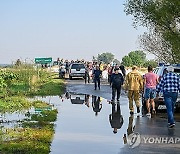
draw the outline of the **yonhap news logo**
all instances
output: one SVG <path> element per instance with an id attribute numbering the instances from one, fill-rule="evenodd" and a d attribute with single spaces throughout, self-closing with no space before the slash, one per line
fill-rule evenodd
<path id="1" fill-rule="evenodd" d="M 138 132 L 134 132 L 130 134 L 127 138 L 127 143 L 129 147 L 130 148 L 134 148 L 138 147 L 141 144 L 180 144 L 180 137 L 172 137 L 160 136 L 156 136 L 140 135 Z"/>
<path id="2" fill-rule="evenodd" d="M 133 133 L 132 133 L 128 136 L 127 141 L 127 142 L 129 146 L 129 148 L 134 148 L 140 145 L 141 141 L 141 137 L 139 133 L 135 132 Z"/>

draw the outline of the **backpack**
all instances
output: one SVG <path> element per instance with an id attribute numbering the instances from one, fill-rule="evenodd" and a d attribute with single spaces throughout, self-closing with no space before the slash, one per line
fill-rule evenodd
<path id="1" fill-rule="evenodd" d="M 114 75 L 113 81 L 113 85 L 119 86 L 117 85 L 121 86 L 123 83 L 122 75 L 120 74 L 116 75 Z"/>

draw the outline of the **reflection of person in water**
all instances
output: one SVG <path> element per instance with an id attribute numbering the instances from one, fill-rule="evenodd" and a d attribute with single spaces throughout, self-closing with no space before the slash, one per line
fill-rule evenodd
<path id="1" fill-rule="evenodd" d="M 88 107 L 90 107 L 90 100 L 89 102 L 90 95 L 85 95 L 85 105 Z"/>
<path id="2" fill-rule="evenodd" d="M 112 129 L 113 127 L 113 132 L 114 134 L 118 132 L 116 131 L 121 128 L 123 124 L 123 118 L 121 114 L 120 105 L 119 103 L 115 104 L 116 103 L 112 103 L 112 114 L 109 115 L 109 119 Z"/>
<path id="3" fill-rule="evenodd" d="M 102 104 L 99 102 L 101 102 L 100 97 L 94 96 L 92 96 L 92 104 L 93 112 L 94 110 L 96 117 L 98 114 L 98 112 L 100 112 L 102 108 Z"/>
<path id="4" fill-rule="evenodd" d="M 70 99 L 70 93 L 68 92 L 67 91 L 65 95 L 66 99 Z"/>
<path id="5" fill-rule="evenodd" d="M 127 132 L 128 137 L 132 132 L 133 134 L 133 118 L 135 117 L 131 116 L 129 118 L 129 122 Z"/>
<path id="6" fill-rule="evenodd" d="M 129 118 L 129 122 L 127 132 L 127 137 L 126 135 L 125 133 L 123 139 L 124 140 L 124 144 L 127 144 L 127 138 L 128 136 L 134 132 L 133 121 L 134 116 L 132 114 Z"/>

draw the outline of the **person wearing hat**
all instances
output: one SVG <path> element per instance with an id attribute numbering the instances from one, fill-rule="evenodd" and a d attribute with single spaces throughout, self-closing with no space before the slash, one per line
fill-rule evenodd
<path id="1" fill-rule="evenodd" d="M 159 92 L 162 91 L 163 93 L 165 104 L 167 109 L 168 121 L 168 127 L 171 128 L 175 126 L 174 113 L 174 108 L 178 95 L 178 90 L 180 93 L 180 79 L 177 74 L 173 73 L 174 71 L 174 70 L 173 66 L 169 65 L 167 69 L 168 73 L 165 74 L 160 80 L 159 84 L 157 86 L 157 97 L 159 96 Z"/>
<path id="2" fill-rule="evenodd" d="M 111 77 L 110 81 L 110 85 L 112 88 L 112 102 L 116 101 L 115 100 L 116 93 L 117 91 L 117 101 L 119 101 L 121 89 L 122 84 L 123 86 L 124 79 L 122 74 L 120 73 L 119 72 L 119 68 L 115 68 L 114 71 L 114 72 Z"/>
<path id="3" fill-rule="evenodd" d="M 137 108 L 137 113 L 141 112 L 140 111 L 140 91 L 143 91 L 143 79 L 140 73 L 137 71 L 137 67 L 135 66 L 133 66 L 132 69 L 132 71 L 128 73 L 125 79 L 125 84 L 124 86 L 125 90 L 128 90 L 128 92 L 129 106 L 130 114 L 134 114 L 134 111 L 133 102 L 134 100 Z"/>

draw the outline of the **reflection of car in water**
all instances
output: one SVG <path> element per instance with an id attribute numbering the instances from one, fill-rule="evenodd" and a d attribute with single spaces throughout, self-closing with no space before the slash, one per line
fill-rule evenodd
<path id="1" fill-rule="evenodd" d="M 70 94 L 70 99 L 72 104 L 84 104 L 85 100 L 85 95 L 81 94 Z"/>

